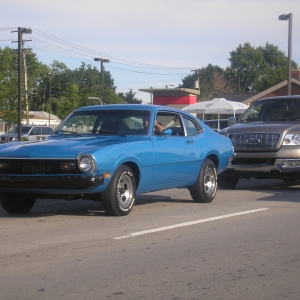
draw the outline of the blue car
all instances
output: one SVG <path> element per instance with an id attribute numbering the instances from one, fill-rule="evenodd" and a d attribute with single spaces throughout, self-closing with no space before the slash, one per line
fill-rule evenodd
<path id="1" fill-rule="evenodd" d="M 233 149 L 230 139 L 220 135 L 190 114 L 179 110 L 164 106 L 115 104 L 84 107 L 75 110 L 64 120 L 46 140 L 42 141 L 15 142 L 0 145 L 0 201 L 5 211 L 12 214 L 28 213 L 33 206 L 37 198 L 74 200 L 79 199 L 93 200 L 101 202 L 106 214 L 116 216 L 128 215 L 132 209 L 137 194 L 174 188 L 188 188 L 193 200 L 200 203 L 210 203 L 217 193 L 217 175 L 225 169 L 233 157 Z"/>

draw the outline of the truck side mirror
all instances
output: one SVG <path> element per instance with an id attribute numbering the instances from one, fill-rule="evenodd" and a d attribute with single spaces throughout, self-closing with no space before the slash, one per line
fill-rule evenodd
<path id="1" fill-rule="evenodd" d="M 229 117 L 228 120 L 228 125 L 229 127 L 235 124 L 236 124 L 236 117 Z"/>

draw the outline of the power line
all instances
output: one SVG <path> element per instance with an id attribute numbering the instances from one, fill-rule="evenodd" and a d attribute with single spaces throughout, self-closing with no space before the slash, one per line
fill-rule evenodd
<path id="1" fill-rule="evenodd" d="M 181 67 L 177 67 L 161 66 L 152 64 L 148 64 L 129 60 L 113 56 L 103 53 L 94 51 L 84 47 L 79 46 L 61 39 L 48 34 L 34 28 L 34 33 L 54 41 L 61 44 L 65 45 L 68 47 L 87 52 L 94 55 L 95 56 L 104 56 L 117 61 L 117 62 L 122 63 L 126 65 L 141 66 L 139 67 L 152 68 L 164 69 L 175 70 L 189 70 L 192 68 L 190 67 L 184 67 L 186 68 Z M 31 38 L 35 38 L 32 35 Z"/>

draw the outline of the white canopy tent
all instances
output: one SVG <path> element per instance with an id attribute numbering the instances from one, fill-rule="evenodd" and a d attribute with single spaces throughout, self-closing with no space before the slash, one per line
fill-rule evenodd
<path id="1" fill-rule="evenodd" d="M 222 114 L 232 114 L 235 116 L 236 114 L 240 114 L 247 110 L 249 108 L 246 104 L 238 102 L 226 100 L 225 98 L 215 98 L 209 101 L 198 102 L 185 107 L 181 110 L 193 113 L 206 115 L 204 114 L 218 114 L 218 121 L 219 119 L 219 115 Z M 218 123 L 218 130 L 219 128 L 219 121 Z"/>

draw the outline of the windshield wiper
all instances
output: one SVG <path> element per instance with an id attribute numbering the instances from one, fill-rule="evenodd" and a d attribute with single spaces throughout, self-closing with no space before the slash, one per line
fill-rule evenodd
<path id="1" fill-rule="evenodd" d="M 127 135 L 118 131 L 113 131 L 103 130 L 99 130 L 98 133 L 109 134 L 120 135 L 126 137 L 127 137 Z"/>
<path id="2" fill-rule="evenodd" d="M 79 136 L 82 136 L 76 132 L 72 131 L 59 130 L 54 132 L 56 134 L 71 134 Z"/>

